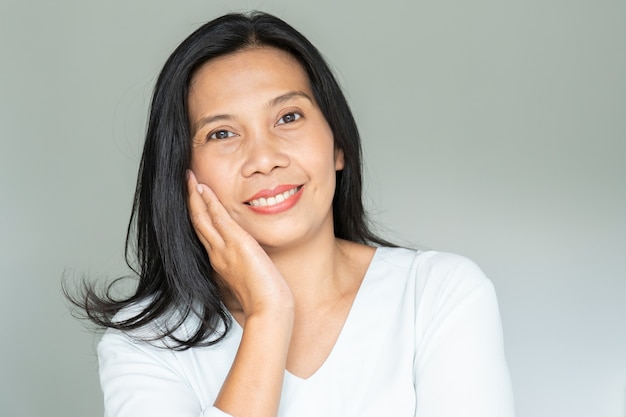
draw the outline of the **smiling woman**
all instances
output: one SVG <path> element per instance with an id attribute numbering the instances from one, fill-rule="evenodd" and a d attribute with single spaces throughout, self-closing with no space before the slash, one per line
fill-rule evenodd
<path id="1" fill-rule="evenodd" d="M 343 168 L 343 151 L 335 146 L 332 132 L 313 96 L 306 72 L 294 57 L 280 49 L 264 47 L 253 47 L 207 62 L 194 74 L 188 98 L 190 124 L 197 127 L 192 133 L 191 169 L 199 180 L 215 192 L 231 217 L 265 249 L 298 244 L 310 245 L 321 239 L 319 244 L 328 245 L 334 237 L 331 206 L 335 188 L 336 171 Z"/>
<path id="2" fill-rule="evenodd" d="M 360 140 L 354 120 L 341 90 L 318 51 L 298 32 L 279 19 L 263 13 L 225 15 L 199 28 L 174 51 L 162 70 L 155 89 L 134 204 L 128 243 L 137 250 L 139 283 L 132 297 L 116 301 L 89 289 L 78 302 L 95 322 L 108 328 L 98 348 L 101 380 L 107 416 L 350 416 L 489 417 L 513 415 L 511 388 L 503 352 L 500 320 L 493 286 L 473 263 L 461 256 L 397 248 L 369 231 L 362 204 Z"/>

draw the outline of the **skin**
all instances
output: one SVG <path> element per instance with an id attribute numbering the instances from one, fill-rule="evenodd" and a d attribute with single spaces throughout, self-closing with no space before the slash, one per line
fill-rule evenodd
<path id="1" fill-rule="evenodd" d="M 299 63 L 286 52 L 271 48 L 251 48 L 207 62 L 199 69 L 192 80 L 188 102 L 193 148 L 188 182 L 190 215 L 196 231 L 206 249 L 224 292 L 226 305 L 243 329 L 243 336 L 236 358 L 214 405 L 233 416 L 276 416 L 285 369 L 302 378 L 308 378 L 321 366 L 334 346 L 374 252 L 374 248 L 334 238 L 332 204 L 335 185 L 335 171 L 343 168 L 343 151 L 336 148 L 331 130 L 313 98 L 308 77 Z M 297 185 L 298 194 L 272 209 L 255 209 L 249 204 L 254 196 L 277 187 L 292 188 Z"/>

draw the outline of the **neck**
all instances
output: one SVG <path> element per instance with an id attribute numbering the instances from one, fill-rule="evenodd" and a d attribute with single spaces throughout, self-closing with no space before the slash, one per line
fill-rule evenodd
<path id="1" fill-rule="evenodd" d="M 364 245 L 335 238 L 331 225 L 329 233 L 319 233 L 313 238 L 306 239 L 299 243 L 284 247 L 262 247 L 266 252 L 288 284 L 293 294 L 297 317 L 316 315 L 324 306 L 328 306 L 342 299 L 351 299 L 357 292 L 375 250 L 374 248 Z M 242 325 L 241 307 L 238 302 L 225 290 L 226 304 Z"/>
<path id="2" fill-rule="evenodd" d="M 312 307 L 325 303 L 343 290 L 345 278 L 345 265 L 350 259 L 345 249 L 350 243 L 337 239 L 332 235 L 328 237 L 309 240 L 305 244 L 279 250 L 267 250 L 268 254 L 291 288 L 297 307 L 302 308 Z"/>

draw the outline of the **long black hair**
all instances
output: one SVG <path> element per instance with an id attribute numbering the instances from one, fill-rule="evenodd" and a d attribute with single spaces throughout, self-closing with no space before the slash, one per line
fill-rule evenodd
<path id="1" fill-rule="evenodd" d="M 333 132 L 336 146 L 344 151 L 345 167 L 336 173 L 336 187 L 333 202 L 334 230 L 336 237 L 356 242 L 380 245 L 390 245 L 371 231 L 366 220 L 362 199 L 361 147 L 359 134 L 352 114 L 341 89 L 319 51 L 301 34 L 281 19 L 261 12 L 246 14 L 228 14 L 204 24 L 180 44 L 167 60 L 158 78 L 152 98 L 147 131 L 138 177 L 126 243 L 126 261 L 139 277 L 137 288 L 132 296 L 120 299 L 111 295 L 112 283 L 103 294 L 86 284 L 80 297 L 68 297 L 86 312 L 87 317 L 100 326 L 128 331 L 139 329 L 160 319 L 156 339 L 170 338 L 170 346 L 181 349 L 215 343 L 222 339 L 232 324 L 224 305 L 206 252 L 196 235 L 188 216 L 186 174 L 191 158 L 191 139 L 187 105 L 187 98 L 192 78 L 198 68 L 209 60 L 251 47 L 273 47 L 287 52 L 297 59 L 307 72 L 315 100 Z M 182 335 L 176 331 L 191 313 L 198 318 L 198 326 Z M 125 309 L 125 314 L 116 314 Z"/>

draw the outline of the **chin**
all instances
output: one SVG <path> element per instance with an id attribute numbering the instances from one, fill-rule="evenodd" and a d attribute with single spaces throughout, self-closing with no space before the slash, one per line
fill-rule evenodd
<path id="1" fill-rule="evenodd" d="M 296 232 L 292 229 L 287 233 L 282 233 L 274 231 L 270 237 L 268 234 L 264 234 L 250 233 L 253 237 L 266 252 L 274 252 L 293 248 L 310 240 L 310 237 L 303 233 L 293 233 Z"/>
<path id="2" fill-rule="evenodd" d="M 260 246 L 267 252 L 274 252 L 298 246 L 299 243 L 306 241 L 305 239 L 293 239 L 278 238 L 274 239 L 256 239 Z"/>

